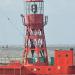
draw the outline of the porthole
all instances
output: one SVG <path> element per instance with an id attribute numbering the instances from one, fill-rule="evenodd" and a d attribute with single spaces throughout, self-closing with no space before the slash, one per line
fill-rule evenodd
<path id="1" fill-rule="evenodd" d="M 68 57 L 68 54 L 66 54 L 66 57 Z"/>
<path id="2" fill-rule="evenodd" d="M 36 69 L 39 71 L 40 71 L 40 68 Z"/>
<path id="3" fill-rule="evenodd" d="M 52 68 L 48 68 L 48 71 L 52 70 L 50 69 Z"/>

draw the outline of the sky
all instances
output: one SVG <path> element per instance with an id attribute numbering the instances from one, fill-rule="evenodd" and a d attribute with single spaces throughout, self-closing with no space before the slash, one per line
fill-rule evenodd
<path id="1" fill-rule="evenodd" d="M 45 15 L 49 16 L 48 17 L 48 23 L 45 27 L 46 41 L 47 45 L 54 44 L 54 45 L 57 44 L 68 44 L 70 45 L 75 44 L 75 0 L 45 0 Z M 12 45 L 23 45 L 25 41 L 24 40 L 24 35 L 25 31 L 24 30 L 24 26 L 22 24 L 22 20 L 20 14 L 24 14 L 24 1 L 22 0 L 0 0 L 0 45 L 7 45 L 5 44 Z"/>

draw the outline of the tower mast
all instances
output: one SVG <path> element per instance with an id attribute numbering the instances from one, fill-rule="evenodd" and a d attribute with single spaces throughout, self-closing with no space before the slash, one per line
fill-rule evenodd
<path id="1" fill-rule="evenodd" d="M 25 11 L 26 11 L 24 15 L 23 16 L 23 21 L 24 25 L 26 28 L 25 43 L 25 47 L 23 55 L 23 63 L 26 64 L 31 64 L 40 65 L 44 65 L 42 64 L 47 65 L 48 63 L 48 57 L 46 45 L 45 36 L 44 31 L 44 27 L 47 22 L 47 17 L 44 17 L 44 1 L 42 0 L 27 0 L 23 1 L 25 2 Z"/>

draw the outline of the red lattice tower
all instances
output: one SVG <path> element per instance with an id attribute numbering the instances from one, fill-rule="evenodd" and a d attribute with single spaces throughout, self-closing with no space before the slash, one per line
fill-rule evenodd
<path id="1" fill-rule="evenodd" d="M 48 17 L 46 15 L 44 18 L 44 1 L 42 0 L 27 0 L 23 1 L 25 2 L 25 10 L 26 14 L 21 16 L 23 17 L 23 20 L 24 26 L 26 26 L 26 30 L 25 41 L 25 47 L 23 55 L 23 62 L 24 64 L 28 64 L 43 65 L 47 65 L 48 63 L 48 58 L 46 46 L 45 36 L 44 31 L 44 27 L 46 23 L 47 25 L 47 21 Z"/>

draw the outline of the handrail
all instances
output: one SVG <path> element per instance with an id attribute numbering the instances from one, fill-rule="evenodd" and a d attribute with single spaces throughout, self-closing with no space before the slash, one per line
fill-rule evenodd
<path id="1" fill-rule="evenodd" d="M 0 64 L 7 64 L 11 62 L 12 61 L 20 61 L 18 62 L 22 63 L 22 57 L 0 57 Z"/>

